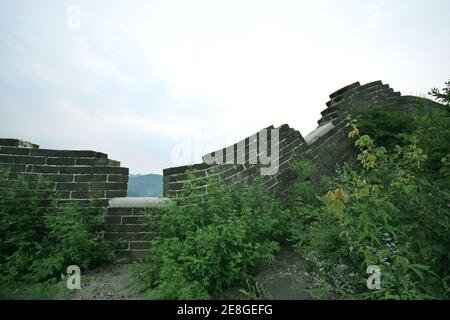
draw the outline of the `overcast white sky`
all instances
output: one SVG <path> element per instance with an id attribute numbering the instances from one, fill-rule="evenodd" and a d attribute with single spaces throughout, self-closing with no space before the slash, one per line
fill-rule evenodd
<path id="1" fill-rule="evenodd" d="M 301 131 L 304 136 L 314 129 L 330 93 L 355 81 L 366 82 L 381 80 L 404 94 L 425 95 L 432 86 L 441 87 L 450 77 L 450 1 L 389 0 L 371 1 L 352 0 L 270 1 L 212 1 L 93 0 L 85 1 L 15 1 L 0 1 L 0 137 L 20 138 L 39 144 L 43 148 L 74 149 L 90 149 L 107 153 L 135 173 L 161 173 L 163 168 L 200 161 L 203 154 L 235 142 L 272 124 L 276 126 L 286 123 Z"/>

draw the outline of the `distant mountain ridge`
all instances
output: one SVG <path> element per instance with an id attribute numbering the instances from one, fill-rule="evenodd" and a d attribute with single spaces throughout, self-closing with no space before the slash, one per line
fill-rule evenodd
<path id="1" fill-rule="evenodd" d="M 163 191 L 163 176 L 156 174 L 129 174 L 128 191 L 128 197 L 162 197 Z"/>

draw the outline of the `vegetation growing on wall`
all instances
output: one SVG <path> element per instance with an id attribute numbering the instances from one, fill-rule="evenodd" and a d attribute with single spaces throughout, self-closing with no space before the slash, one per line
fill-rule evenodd
<path id="1" fill-rule="evenodd" d="M 440 110 L 430 110 L 424 105 L 419 107 L 416 113 L 404 113 L 394 110 L 389 107 L 356 108 L 353 117 L 358 120 L 358 129 L 365 134 L 370 136 L 374 141 L 375 145 L 386 148 L 388 152 L 394 152 L 397 145 L 405 147 L 414 140 L 417 146 L 426 154 L 428 159 L 424 162 L 423 173 L 430 177 L 440 180 L 445 179 L 440 173 L 440 169 L 442 165 L 442 159 L 448 155 L 450 148 L 450 109 L 444 107 Z"/>
<path id="2" fill-rule="evenodd" d="M 283 210 L 277 202 L 268 196 L 261 183 L 232 192 L 212 178 L 208 188 L 208 197 L 203 204 L 193 200 L 199 195 L 194 185 L 187 185 L 184 194 L 189 205 L 181 206 L 173 204 L 157 225 L 162 235 L 153 241 L 147 264 L 137 268 L 136 273 L 147 285 L 149 298 L 166 299 L 200 299 L 217 298 L 227 289 L 246 280 L 260 266 L 275 260 L 280 234 L 277 227 Z"/>
<path id="3" fill-rule="evenodd" d="M 449 276 L 450 220 L 449 165 L 448 158 L 442 158 L 441 174 L 447 179 L 445 185 L 430 178 L 424 168 L 429 158 L 418 146 L 418 138 L 412 137 L 409 145 L 403 147 L 398 146 L 390 154 L 384 147 L 377 147 L 369 136 L 360 134 L 354 122 L 350 136 L 354 138 L 361 152 L 358 157 L 362 168 L 342 168 L 332 182 L 330 192 L 321 198 L 321 205 L 314 208 L 312 221 L 306 226 L 306 232 L 298 232 L 298 241 L 295 246 L 311 263 L 327 283 L 323 288 L 324 297 L 386 299 L 412 299 L 449 298 Z M 381 267 L 382 285 L 380 290 L 369 290 L 366 285 L 367 267 L 375 265 Z M 292 210 L 303 210 L 302 205 Z"/>
<path id="4" fill-rule="evenodd" d="M 17 289 L 35 284 L 57 281 L 66 272 L 66 268 L 71 265 L 77 265 L 83 269 L 93 264 L 111 261 L 115 258 L 110 249 L 103 245 L 101 234 L 98 229 L 104 218 L 101 209 L 70 203 L 63 207 L 57 206 L 58 194 L 47 182 L 34 175 L 20 175 L 14 180 L 7 180 L 8 172 L 0 172 L 1 189 L 0 202 L 0 294 L 3 298 L 8 297 L 17 298 Z"/>
<path id="5" fill-rule="evenodd" d="M 162 233 L 154 242 L 147 264 L 136 267 L 136 273 L 147 286 L 150 298 L 203 299 L 220 296 L 226 289 L 249 280 L 259 266 L 272 262 L 279 245 L 289 245 L 303 255 L 321 278 L 323 284 L 317 288 L 316 295 L 326 298 L 391 299 L 441 299 L 450 297 L 450 131 L 450 114 L 446 108 L 432 113 L 425 109 L 415 114 L 406 115 L 379 108 L 357 113 L 355 119 L 350 121 L 349 139 L 353 139 L 359 151 L 358 163 L 355 167 L 344 166 L 331 178 L 324 178 L 320 187 L 310 181 L 315 168 L 309 162 L 297 161 L 291 168 L 297 177 L 282 205 L 266 193 L 259 183 L 234 192 L 213 181 L 203 204 L 193 201 L 197 195 L 194 185 L 187 186 L 185 196 L 190 206 L 173 205 L 159 226 Z M 371 291 L 366 284 L 369 266 L 377 266 L 381 272 L 381 289 Z"/>

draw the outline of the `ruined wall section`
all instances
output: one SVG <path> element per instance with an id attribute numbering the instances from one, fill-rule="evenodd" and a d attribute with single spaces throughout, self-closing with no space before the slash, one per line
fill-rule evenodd
<path id="1" fill-rule="evenodd" d="M 401 93 L 393 90 L 390 86 L 379 81 L 376 81 L 362 85 L 357 82 L 343 88 L 330 95 L 330 101 L 326 102 L 327 108 L 321 112 L 322 118 L 318 121 L 319 128 L 327 125 L 332 124 L 332 129 L 309 146 L 307 153 L 312 162 L 318 167 L 317 178 L 323 175 L 329 175 L 333 174 L 337 166 L 347 163 L 351 163 L 355 161 L 355 154 L 357 151 L 352 140 L 348 138 L 348 116 L 350 115 L 352 107 L 358 106 L 363 107 L 385 106 L 394 107 L 401 107 L 402 103 L 398 101 L 401 97 Z"/>
<path id="2" fill-rule="evenodd" d="M 289 167 L 293 160 L 306 150 L 306 143 L 301 134 L 296 130 L 285 124 L 279 128 L 279 141 L 278 145 L 279 155 L 278 165 L 273 168 L 275 175 L 261 176 L 261 168 L 266 166 L 259 164 L 251 164 L 254 157 L 250 151 L 252 146 L 256 146 L 256 152 L 258 157 L 267 149 L 270 156 L 272 150 L 270 130 L 275 128 L 272 126 L 268 127 L 267 145 L 260 145 L 259 141 L 259 133 L 253 135 L 233 145 L 206 155 L 202 158 L 209 156 L 215 156 L 220 152 L 223 156 L 223 164 L 217 164 L 213 165 L 204 163 L 191 166 L 164 169 L 164 196 L 172 198 L 182 197 L 183 184 L 195 181 L 199 186 L 200 191 L 203 195 L 207 193 L 208 179 L 214 176 L 231 187 L 235 185 L 250 181 L 257 177 L 261 177 L 268 189 L 274 188 L 281 182 Z M 187 173 L 188 169 L 195 174 L 195 179 L 189 180 Z M 234 150 L 234 157 L 227 157 L 227 150 Z"/>
<path id="3" fill-rule="evenodd" d="M 18 175 L 35 175 L 49 181 L 58 192 L 61 198 L 60 203 L 75 201 L 81 203 L 90 203 L 93 198 L 98 206 L 107 207 L 109 199 L 117 197 L 126 197 L 129 169 L 120 166 L 120 162 L 108 158 L 107 154 L 93 151 L 56 150 L 40 149 L 38 145 L 15 139 L 0 139 L 0 170 L 9 172 L 7 179 L 16 179 Z"/>
<path id="4" fill-rule="evenodd" d="M 358 82 L 349 85 L 331 94 L 326 109 L 321 112 L 322 118 L 318 121 L 319 127 L 305 138 L 296 130 L 286 125 L 280 126 L 280 156 L 278 173 L 272 176 L 262 177 L 268 189 L 277 188 L 282 191 L 290 184 L 291 178 L 289 167 L 295 160 L 300 159 L 310 160 L 318 169 L 316 180 L 325 175 L 330 175 L 334 173 L 337 166 L 346 162 L 351 163 L 355 161 L 356 150 L 354 146 L 354 142 L 347 137 L 349 131 L 348 118 L 353 107 L 371 107 L 384 106 L 400 112 L 415 112 L 419 106 L 425 104 L 429 106 L 439 108 L 439 104 L 427 99 L 409 96 L 404 96 L 380 81 L 376 81 L 362 85 Z M 164 170 L 164 196 L 173 198 L 180 197 L 183 189 L 183 183 L 191 181 L 187 178 L 186 171 L 192 169 L 195 173 L 195 181 L 201 182 L 200 190 L 203 195 L 207 193 L 208 176 L 216 175 L 231 187 L 237 184 L 242 184 L 260 175 L 261 166 L 249 163 L 248 147 L 257 142 L 254 135 L 234 145 L 206 155 L 203 159 L 204 163 L 185 167 L 172 168 Z M 245 164 L 237 164 L 234 158 L 228 159 L 226 155 L 228 150 L 240 151 L 245 144 Z M 226 163 L 222 165 L 209 165 L 205 163 L 206 156 L 214 156 L 221 152 Z M 258 155 L 261 152 L 258 147 Z M 272 126 L 266 129 L 273 129 Z"/>

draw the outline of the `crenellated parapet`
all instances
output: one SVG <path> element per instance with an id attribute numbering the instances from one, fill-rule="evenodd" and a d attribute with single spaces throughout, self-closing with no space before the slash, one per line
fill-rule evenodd
<path id="1" fill-rule="evenodd" d="M 14 179 L 19 175 L 34 175 L 48 181 L 59 194 L 59 203 L 63 204 L 66 202 L 75 201 L 79 203 L 90 203 L 93 198 L 97 206 L 107 207 L 111 198 L 127 196 L 128 168 L 121 167 L 119 162 L 108 158 L 107 154 L 93 151 L 39 149 L 38 145 L 15 139 L 0 139 L 0 170 L 9 172 L 7 179 Z"/>

